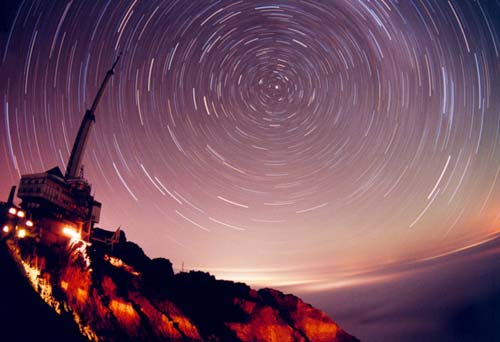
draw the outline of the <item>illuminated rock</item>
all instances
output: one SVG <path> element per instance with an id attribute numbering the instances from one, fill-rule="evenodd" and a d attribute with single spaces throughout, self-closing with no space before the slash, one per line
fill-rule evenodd
<path id="1" fill-rule="evenodd" d="M 128 243 L 128 249 L 120 252 L 124 259 L 106 254 L 87 245 L 76 244 L 70 245 L 69 250 L 62 253 L 46 249 L 34 248 L 12 255 L 23 256 L 23 261 L 19 260 L 30 274 L 30 280 L 45 301 L 60 313 L 72 316 L 84 337 L 94 341 L 118 341 L 159 340 L 163 341 L 258 342 L 354 342 L 358 340 L 345 332 L 324 313 L 303 302 L 299 298 L 270 289 L 255 291 L 245 284 L 219 280 L 205 272 L 173 273 L 170 262 L 165 259 L 150 260 L 137 245 Z"/>

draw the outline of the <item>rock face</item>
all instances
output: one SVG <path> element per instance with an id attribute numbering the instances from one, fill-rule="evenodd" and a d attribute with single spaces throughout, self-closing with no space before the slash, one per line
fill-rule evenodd
<path id="1" fill-rule="evenodd" d="M 28 341 L 47 342 L 60 341 L 83 342 L 85 341 L 72 317 L 66 317 L 59 315 L 41 299 L 39 295 L 34 290 L 24 276 L 24 272 L 11 257 L 5 243 L 0 240 L 0 303 L 0 317 L 1 337 L 2 341 Z"/>
<path id="2" fill-rule="evenodd" d="M 263 289 L 256 292 L 251 289 L 250 296 L 251 300 L 238 298 L 234 301 L 250 318 L 243 322 L 227 323 L 240 341 L 251 341 L 294 342 L 299 341 L 303 342 L 310 341 L 357 341 L 342 330 L 321 311 L 314 308 L 292 295 L 286 295 L 278 291 L 270 289 Z"/>
<path id="3" fill-rule="evenodd" d="M 80 243 L 74 244 L 67 249 L 54 250 L 46 246 L 34 246 L 33 242 L 20 241 L 19 245 L 11 244 L 12 253 L 24 267 L 35 288 L 44 300 L 61 314 L 72 316 L 85 338 L 95 341 L 160 341 L 261 342 L 353 342 L 358 340 L 345 332 L 321 311 L 314 308 L 292 295 L 287 295 L 272 289 L 253 290 L 245 284 L 219 280 L 207 273 L 195 272 L 173 274 L 171 263 L 165 259 L 149 259 L 138 246 L 130 242 L 122 242 L 112 253 Z"/>

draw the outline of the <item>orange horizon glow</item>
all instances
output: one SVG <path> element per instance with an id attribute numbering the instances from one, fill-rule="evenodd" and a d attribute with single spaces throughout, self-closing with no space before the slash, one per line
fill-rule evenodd
<path id="1" fill-rule="evenodd" d="M 204 269 L 209 273 L 214 274 L 217 278 L 246 283 L 257 288 L 264 288 L 271 287 L 293 292 L 306 293 L 313 293 L 344 288 L 361 286 L 392 281 L 396 279 L 409 276 L 417 272 L 419 267 L 425 267 L 422 264 L 462 253 L 488 243 L 500 237 L 500 230 L 489 235 L 480 241 L 441 253 L 414 259 L 395 261 L 370 266 L 362 265 L 355 267 L 324 266 L 310 269 L 298 268 L 218 268 Z"/>

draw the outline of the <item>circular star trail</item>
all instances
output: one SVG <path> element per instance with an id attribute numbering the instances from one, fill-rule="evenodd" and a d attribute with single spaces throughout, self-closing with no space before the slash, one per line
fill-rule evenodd
<path id="1" fill-rule="evenodd" d="M 90 106 L 105 73 L 119 53 L 123 55 L 96 114 L 95 128 L 85 156 L 85 176 L 91 182 L 97 199 L 103 202 L 102 226 L 110 230 L 120 226 L 152 256 L 162 256 L 223 275 L 233 271 L 247 274 L 241 278 L 271 283 L 280 279 L 314 279 L 316 270 L 350 269 L 369 265 L 428 257 L 480 241 L 497 230 L 500 213 L 500 116 L 500 5 L 498 1 L 417 0 L 343 1 L 132 1 L 23 1 L 6 15 L 8 22 L 1 35 L 1 187 L 3 193 L 25 173 L 40 172 L 57 165 L 64 169 L 83 113 Z"/>

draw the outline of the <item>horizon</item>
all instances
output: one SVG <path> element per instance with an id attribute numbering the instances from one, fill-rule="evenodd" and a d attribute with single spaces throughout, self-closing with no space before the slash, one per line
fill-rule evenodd
<path id="1" fill-rule="evenodd" d="M 147 2 L 65 1 L 55 4 L 11 0 L 1 5 L 0 24 L 0 151 L 0 192 L 4 198 L 24 174 L 43 172 L 57 166 L 64 172 L 79 124 L 94 99 L 106 72 L 121 53 L 121 58 L 95 113 L 96 118 L 83 158 L 85 174 L 96 200 L 102 203 L 100 227 L 111 231 L 119 227 L 151 257 L 167 257 L 176 268 L 206 270 L 219 278 L 244 282 L 257 287 L 278 287 L 313 298 L 336 291 L 400 284 L 417 274 L 409 268 L 429 263 L 446 269 L 450 261 L 494 243 L 500 234 L 500 23 L 500 1 L 346 1 L 192 1 L 186 4 L 176 0 Z M 464 276 L 475 273 L 474 254 L 460 271 Z M 433 284 L 433 272 L 421 272 L 423 284 Z M 488 289 L 477 286 L 478 296 Z"/>

